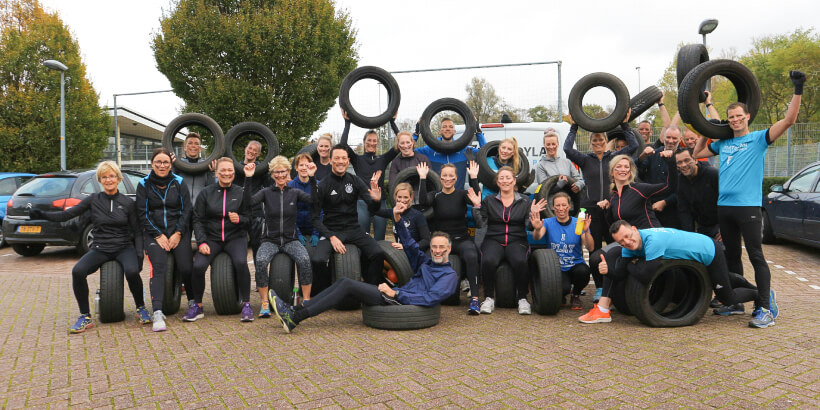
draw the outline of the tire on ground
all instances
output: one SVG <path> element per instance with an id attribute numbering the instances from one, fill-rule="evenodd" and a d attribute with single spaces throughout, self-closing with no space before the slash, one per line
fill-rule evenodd
<path id="1" fill-rule="evenodd" d="M 287 303 L 292 304 L 294 300 L 295 264 L 288 254 L 280 251 L 274 257 L 269 265 L 269 286 L 276 294 L 280 298 Z"/>
<path id="2" fill-rule="evenodd" d="M 532 290 L 532 307 L 534 311 L 541 315 L 555 315 L 560 309 L 563 297 L 562 292 L 562 273 L 560 263 L 556 252 L 550 249 L 538 249 L 533 251 L 530 257 L 531 286 Z"/>
<path id="3" fill-rule="evenodd" d="M 199 125 L 207 128 L 213 137 L 213 146 L 210 155 L 203 160 L 196 163 L 188 163 L 181 161 L 174 161 L 174 168 L 183 172 L 194 174 L 200 174 L 209 170 L 209 164 L 224 155 L 225 149 L 225 140 L 223 132 L 219 125 L 212 119 L 204 114 L 196 113 L 185 113 L 174 118 L 166 127 L 162 137 L 162 146 L 172 152 L 174 152 L 173 143 L 176 135 L 181 129 L 191 125 Z"/>
<path id="4" fill-rule="evenodd" d="M 392 75 L 384 69 L 373 66 L 363 66 L 355 69 L 346 75 L 340 87 L 339 96 L 339 104 L 342 109 L 346 111 L 351 122 L 356 125 L 363 128 L 376 128 L 389 122 L 398 110 L 400 104 L 401 96 L 399 85 Z M 377 81 L 385 87 L 388 97 L 388 103 L 384 112 L 374 117 L 368 117 L 358 112 L 352 105 L 350 101 L 350 90 L 355 83 L 363 79 L 372 79 Z"/>
<path id="5" fill-rule="evenodd" d="M 267 151 L 266 155 L 254 172 L 254 176 L 265 174 L 268 170 L 268 164 L 275 156 L 279 155 L 280 149 L 277 137 L 266 125 L 257 122 L 250 121 L 237 124 L 230 129 L 225 136 L 225 155 L 234 161 L 235 172 L 244 174 L 244 166 L 235 156 L 233 150 L 233 146 L 237 139 L 243 136 L 251 134 L 261 136 L 267 145 Z"/>
<path id="6" fill-rule="evenodd" d="M 434 326 L 440 322 L 440 306 L 438 305 L 427 307 L 412 305 L 375 305 L 373 306 L 363 306 L 362 311 L 363 322 L 367 326 L 379 329 L 390 330 L 410 330 L 427 328 Z"/>
<path id="7" fill-rule="evenodd" d="M 452 154 L 460 151 L 470 144 L 474 137 L 477 127 L 477 122 L 471 109 L 465 103 L 460 100 L 452 98 L 442 98 L 436 100 L 426 107 L 421 116 L 420 121 L 420 129 L 421 135 L 425 143 L 435 151 L 441 154 Z M 464 131 L 460 137 L 451 141 L 440 141 L 437 135 L 433 135 L 430 124 L 435 115 L 440 112 L 445 110 L 454 111 L 460 115 L 465 123 Z"/>
<path id="8" fill-rule="evenodd" d="M 652 107 L 663 95 L 662 91 L 656 86 L 653 85 L 648 87 L 630 99 L 629 106 L 631 110 L 629 120 L 631 122 Z"/>
<path id="9" fill-rule="evenodd" d="M 39 255 L 42 251 L 46 245 L 40 244 L 12 244 L 12 249 L 18 254 L 24 257 L 31 257 Z"/>
<path id="10" fill-rule="evenodd" d="M 169 315 L 176 314 L 179 310 L 181 302 L 182 290 L 182 279 L 175 269 L 175 261 L 173 253 L 168 253 L 167 258 L 167 268 L 164 285 L 164 293 L 162 305 L 164 314 Z"/>
<path id="11" fill-rule="evenodd" d="M 210 271 L 211 279 L 211 290 L 215 311 L 220 315 L 231 315 L 240 313 L 242 308 L 242 302 L 237 283 L 235 270 L 230 256 L 226 253 L 222 252 L 215 257 L 212 262 Z"/>
<path id="12" fill-rule="evenodd" d="M 555 186 L 559 178 L 558 174 L 547 178 L 538 188 L 534 200 L 538 201 L 542 199 L 547 199 L 547 208 L 541 213 L 542 219 L 550 218 L 555 216 L 552 209 L 552 202 L 554 195 L 549 194 L 550 190 Z M 571 212 L 575 212 L 579 209 L 580 199 L 586 188 L 585 187 L 577 193 L 571 192 L 571 187 L 577 180 L 570 176 L 567 176 L 567 183 L 564 188 L 560 192 L 565 192 L 569 195 L 573 202 L 573 206 Z"/>
<path id="13" fill-rule="evenodd" d="M 489 163 L 490 158 L 498 154 L 498 148 L 501 141 L 498 140 L 489 142 L 480 148 L 475 159 L 479 166 L 478 179 L 484 186 L 494 191 L 499 191 L 495 182 L 497 171 L 490 168 Z M 519 147 L 519 171 L 516 176 L 516 184 L 519 189 L 526 189 L 528 185 L 527 181 L 530 177 L 530 163 L 523 149 Z"/>
<path id="14" fill-rule="evenodd" d="M 100 283 L 99 320 L 103 323 L 110 323 L 122 321 L 125 317 L 123 306 L 124 300 L 124 273 L 121 264 L 115 260 L 104 262 L 100 269 Z"/>
<path id="15" fill-rule="evenodd" d="M 643 323 L 652 327 L 677 327 L 694 325 L 701 319 L 708 308 L 712 295 L 712 285 L 705 266 L 697 262 L 682 260 L 662 260 L 658 270 L 651 275 L 647 284 L 641 282 L 631 275 L 627 278 L 625 292 L 627 302 L 632 313 Z M 676 271 L 682 272 L 686 277 L 687 288 L 678 303 L 671 303 L 661 311 L 655 309 L 650 298 L 651 288 L 656 285 L 661 286 L 678 283 L 680 281 L 670 280 L 661 280 L 665 275 L 672 279 Z"/>
<path id="16" fill-rule="evenodd" d="M 362 265 L 360 249 L 355 245 L 345 243 L 346 250 L 345 254 L 341 254 L 334 252 L 332 253 L 333 263 L 331 271 L 333 276 L 332 283 L 342 278 L 348 278 L 357 281 L 361 280 Z M 335 307 L 339 310 L 354 310 L 360 308 L 360 302 L 351 298 L 346 298 Z"/>
<path id="17" fill-rule="evenodd" d="M 451 295 L 441 303 L 444 305 L 451 306 L 460 306 L 460 287 L 459 283 L 464 275 L 464 265 L 460 256 L 452 253 L 449 256 L 449 261 L 452 267 L 456 274 L 458 280 L 457 281 L 456 287 Z M 472 296 L 478 296 L 477 294 Z"/>
<path id="18" fill-rule="evenodd" d="M 599 72 L 589 74 L 581 78 L 573 87 L 569 95 L 568 104 L 568 108 L 574 122 L 584 129 L 593 132 L 604 132 L 615 127 L 625 119 L 629 106 L 629 93 L 627 88 L 621 80 L 612 74 Z M 583 111 L 583 96 L 591 89 L 598 86 L 607 88 L 615 94 L 616 102 L 615 107 L 610 115 L 601 119 L 595 119 L 591 117 Z"/>
<path id="19" fill-rule="evenodd" d="M 419 194 L 419 185 L 420 181 L 416 167 L 409 167 L 399 172 L 396 176 L 390 175 L 388 186 L 388 195 L 386 199 L 387 203 L 390 207 L 394 206 L 394 196 L 395 188 L 399 183 L 406 182 L 412 185 L 414 189 L 414 203 L 418 204 Z M 442 187 L 439 174 L 434 171 L 430 170 L 425 180 L 427 192 L 433 192 L 440 191 Z M 433 217 L 433 211 L 432 207 L 420 208 L 418 208 L 428 219 Z M 418 207 L 418 205 L 413 206 Z"/>
<path id="20" fill-rule="evenodd" d="M 712 139 L 727 139 L 735 137 L 726 120 L 716 123 L 705 118 L 700 111 L 698 94 L 702 94 L 702 88 L 711 77 L 718 75 L 725 77 L 734 85 L 739 102 L 745 103 L 750 116 L 749 123 L 753 121 L 761 105 L 761 93 L 759 85 L 752 71 L 738 61 L 721 59 L 719 60 L 711 60 L 697 66 L 688 73 L 679 87 L 678 102 L 679 113 L 683 122 L 695 132 Z"/>
<path id="21" fill-rule="evenodd" d="M 680 86 L 688 73 L 696 67 L 701 64 L 709 61 L 709 55 L 706 46 L 702 44 L 695 43 L 691 44 L 685 45 L 678 50 L 676 69 L 677 85 Z M 702 103 L 705 99 L 706 83 L 704 83 L 698 95 L 698 101 Z"/>
<path id="22" fill-rule="evenodd" d="M 408 282 L 412 277 L 414 272 L 404 251 L 397 249 L 392 246 L 390 241 L 379 241 L 378 243 L 385 255 L 385 260 L 392 268 L 396 274 L 398 281 L 396 286 L 402 286 Z"/>
<path id="23" fill-rule="evenodd" d="M 504 261 L 496 268 L 495 302 L 495 306 L 501 308 L 510 308 L 517 307 L 516 289 L 515 287 L 514 276 L 512 268 L 508 262 Z"/>

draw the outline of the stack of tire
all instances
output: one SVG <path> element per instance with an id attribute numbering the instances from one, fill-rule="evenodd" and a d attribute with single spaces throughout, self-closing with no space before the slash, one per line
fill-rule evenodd
<path id="1" fill-rule="evenodd" d="M 532 307 L 535 312 L 541 315 L 555 315 L 559 310 L 563 299 L 562 290 L 562 273 L 558 257 L 555 251 L 548 249 L 536 249 L 531 254 L 529 259 L 530 271 Z M 517 298 L 512 267 L 505 261 L 496 269 L 496 293 L 495 306 L 501 308 L 512 308 L 517 306 Z"/>
<path id="2" fill-rule="evenodd" d="M 104 263 L 100 268 L 99 304 L 97 308 L 97 314 L 101 323 L 110 323 L 122 321 L 125 317 L 124 310 L 124 272 L 121 264 L 115 260 Z M 173 255 L 168 255 L 167 263 L 168 269 L 165 279 L 164 286 L 163 312 L 169 315 L 176 314 L 179 310 L 181 299 L 181 276 L 175 272 Z"/>

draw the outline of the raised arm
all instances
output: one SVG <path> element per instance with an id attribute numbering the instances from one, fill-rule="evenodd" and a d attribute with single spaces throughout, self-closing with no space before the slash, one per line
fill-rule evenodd
<path id="1" fill-rule="evenodd" d="M 804 73 L 799 71 L 794 70 L 789 73 L 790 78 L 794 85 L 795 91 L 786 113 L 785 118 L 777 122 L 769 129 L 768 136 L 768 143 L 771 144 L 784 134 L 788 128 L 795 124 L 798 116 L 803 91 L 803 87 L 806 77 Z"/>
<path id="2" fill-rule="evenodd" d="M 575 141 L 578 129 L 578 124 L 572 123 L 570 130 L 566 137 L 564 145 L 564 151 L 568 159 L 569 159 L 580 167 L 583 167 L 586 158 L 584 154 L 574 148 Z"/>
<path id="3" fill-rule="evenodd" d="M 720 120 L 720 114 L 714 106 L 712 99 L 712 95 L 710 91 L 705 91 L 706 98 L 705 105 L 709 113 L 709 118 L 715 120 Z"/>

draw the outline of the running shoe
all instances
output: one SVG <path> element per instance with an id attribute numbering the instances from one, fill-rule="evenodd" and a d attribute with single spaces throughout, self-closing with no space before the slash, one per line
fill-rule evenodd
<path id="1" fill-rule="evenodd" d="M 282 324 L 284 330 L 289 333 L 295 328 L 297 324 L 293 321 L 292 317 L 293 313 L 293 308 L 288 304 L 276 296 L 271 292 L 270 297 L 276 314 Z"/>
<path id="2" fill-rule="evenodd" d="M 193 322 L 197 320 L 205 317 L 204 313 L 204 309 L 198 303 L 193 303 L 193 305 L 189 307 L 187 313 L 183 316 L 182 320 L 188 322 Z"/>
<path id="3" fill-rule="evenodd" d="M 776 301 L 776 292 L 772 289 L 770 289 L 770 309 L 772 316 L 773 320 L 777 318 L 779 313 L 779 309 L 777 304 Z"/>
<path id="4" fill-rule="evenodd" d="M 493 298 L 488 297 L 481 303 L 480 308 L 480 313 L 487 314 L 491 314 L 494 310 L 494 302 Z"/>
<path id="5" fill-rule="evenodd" d="M 469 282 L 467 279 L 462 279 L 460 283 L 461 292 L 465 293 L 469 292 L 470 289 Z"/>
<path id="6" fill-rule="evenodd" d="M 583 323 L 591 324 L 598 323 L 606 323 L 611 322 L 611 316 L 609 312 L 605 313 L 600 310 L 596 304 L 588 313 L 580 317 L 579 316 L 579 321 Z"/>
<path id="7" fill-rule="evenodd" d="M 152 330 L 155 332 L 159 332 L 167 330 L 165 320 L 166 316 L 162 313 L 161 309 L 153 312 L 153 323 Z"/>
<path id="8" fill-rule="evenodd" d="M 740 315 L 745 314 L 745 309 L 743 303 L 739 303 L 734 305 L 728 306 L 723 306 L 719 308 L 713 310 L 713 314 L 716 315 L 728 316 L 733 315 Z"/>
<path id="9" fill-rule="evenodd" d="M 470 301 L 468 312 L 468 314 L 473 315 L 479 315 L 480 313 L 480 304 L 478 299 L 476 298 L 471 298 Z"/>
<path id="10" fill-rule="evenodd" d="M 595 294 L 593 298 L 593 303 L 596 304 L 598 303 L 602 296 L 602 288 L 596 288 L 596 290 Z"/>
<path id="11" fill-rule="evenodd" d="M 93 320 L 89 314 L 81 314 L 77 321 L 74 325 L 70 327 L 69 332 L 72 333 L 81 333 L 90 328 L 94 326 Z"/>
<path id="12" fill-rule="evenodd" d="M 716 309 L 720 308 L 724 306 L 719 300 L 716 296 L 711 300 L 710 305 L 710 307 Z"/>
<path id="13" fill-rule="evenodd" d="M 271 314 L 269 302 L 265 301 L 266 302 L 263 302 L 258 315 L 259 318 L 270 318 Z"/>
<path id="14" fill-rule="evenodd" d="M 749 323 L 749 326 L 755 328 L 764 328 L 775 325 L 775 322 L 772 313 L 769 309 L 761 308 L 758 312 Z"/>
<path id="15" fill-rule="evenodd" d="M 570 298 L 570 308 L 573 310 L 582 310 L 583 308 L 582 301 L 581 303 L 580 295 L 571 295 Z"/>
<path id="16" fill-rule="evenodd" d="M 244 302 L 242 308 L 240 321 L 243 322 L 250 322 L 254 321 L 254 318 L 252 309 L 249 302 Z"/>
<path id="17" fill-rule="evenodd" d="M 141 306 L 136 309 L 137 313 L 137 319 L 140 324 L 147 324 L 152 322 L 152 319 L 150 314 L 145 307 L 146 306 Z"/>
<path id="18" fill-rule="evenodd" d="M 529 302 L 528 302 L 526 298 L 522 298 L 518 300 L 518 310 L 520 315 L 531 315 L 532 313 L 531 306 Z"/>

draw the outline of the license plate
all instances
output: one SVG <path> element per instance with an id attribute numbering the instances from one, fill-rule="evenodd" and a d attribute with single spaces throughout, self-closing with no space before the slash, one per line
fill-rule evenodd
<path id="1" fill-rule="evenodd" d="M 18 229 L 18 233 L 28 233 L 33 234 L 40 233 L 41 231 L 41 226 L 19 226 Z"/>

